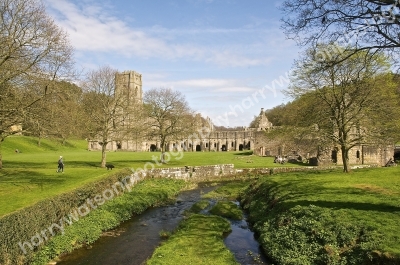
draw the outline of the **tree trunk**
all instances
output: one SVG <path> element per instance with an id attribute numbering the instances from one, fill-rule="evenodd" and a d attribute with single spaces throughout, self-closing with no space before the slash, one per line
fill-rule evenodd
<path id="1" fill-rule="evenodd" d="M 343 168 L 343 172 L 347 173 L 350 172 L 349 164 L 348 151 L 349 151 L 345 146 L 341 146 L 342 156 Z"/>
<path id="2" fill-rule="evenodd" d="M 39 131 L 38 139 L 38 143 L 37 141 L 38 146 L 41 146 L 41 142 L 42 136 L 41 138 L 41 134 Z"/>
<path id="3" fill-rule="evenodd" d="M 2 169 L 2 156 L 1 145 L 1 141 L 0 143 L 0 169 Z"/>
<path id="4" fill-rule="evenodd" d="M 160 142 L 161 146 L 161 155 L 160 157 L 161 163 L 164 163 L 162 164 L 166 163 L 165 160 L 165 140 L 163 139 L 161 139 L 161 144 Z"/>
<path id="5" fill-rule="evenodd" d="M 103 143 L 102 146 L 102 153 L 101 166 L 103 169 L 106 165 L 106 149 L 107 143 Z"/>

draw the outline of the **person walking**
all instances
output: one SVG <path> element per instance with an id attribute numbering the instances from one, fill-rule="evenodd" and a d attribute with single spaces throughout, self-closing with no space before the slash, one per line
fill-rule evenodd
<path id="1" fill-rule="evenodd" d="M 63 158 L 61 155 L 58 161 L 58 167 L 57 172 L 62 172 L 63 174 L 64 167 Z"/>

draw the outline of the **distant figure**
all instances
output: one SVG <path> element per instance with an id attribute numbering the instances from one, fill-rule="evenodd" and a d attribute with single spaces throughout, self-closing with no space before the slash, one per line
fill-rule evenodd
<path id="1" fill-rule="evenodd" d="M 58 161 L 58 167 L 57 172 L 62 172 L 63 174 L 64 165 L 63 161 L 63 157 L 61 155 Z"/>
<path id="2" fill-rule="evenodd" d="M 285 157 L 283 157 L 279 155 L 280 156 L 275 156 L 274 161 L 274 163 L 278 163 L 283 164 L 287 162 L 287 158 Z"/>

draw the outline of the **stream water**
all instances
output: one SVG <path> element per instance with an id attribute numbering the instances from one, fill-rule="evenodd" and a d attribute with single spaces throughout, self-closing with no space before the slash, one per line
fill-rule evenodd
<path id="1" fill-rule="evenodd" d="M 162 242 L 159 233 L 161 230 L 172 231 L 176 228 L 178 224 L 183 218 L 184 211 L 200 200 L 201 195 L 215 189 L 215 187 L 203 186 L 201 188 L 180 193 L 175 204 L 163 207 L 153 208 L 149 209 L 142 214 L 134 217 L 122 224 L 116 229 L 107 233 L 92 245 L 87 248 L 82 248 L 62 257 L 56 264 L 60 265 L 142 265 L 151 256 L 157 246 Z M 232 232 L 228 234 L 224 240 L 227 247 L 234 253 L 236 258 L 239 263 L 244 265 L 261 264 L 268 264 L 259 247 L 258 243 L 255 239 L 245 220 L 231 222 Z"/>

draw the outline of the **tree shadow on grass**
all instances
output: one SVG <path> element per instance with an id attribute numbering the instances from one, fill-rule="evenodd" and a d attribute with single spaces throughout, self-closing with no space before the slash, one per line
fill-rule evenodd
<path id="1" fill-rule="evenodd" d="M 244 152 L 234 153 L 234 155 L 247 156 L 253 155 L 253 151 L 246 151 Z"/>
<path id="2" fill-rule="evenodd" d="M 324 188 L 325 184 L 322 180 L 316 185 L 311 185 L 305 180 L 299 179 L 297 180 L 291 179 L 289 183 L 278 183 L 274 181 L 268 184 L 268 193 L 272 194 L 279 199 L 280 203 L 285 209 L 289 209 L 298 205 L 305 206 L 314 205 L 320 207 L 334 209 L 349 209 L 366 211 L 387 212 L 391 213 L 394 212 L 400 212 L 400 206 L 397 206 L 384 203 L 383 198 L 379 198 L 376 203 L 372 202 L 367 202 L 353 201 L 351 200 L 359 196 L 368 195 L 367 191 L 356 189 L 350 187 L 344 188 Z M 380 196 L 380 194 L 370 194 L 373 196 Z M 325 199 L 321 199 L 321 197 L 325 197 Z"/>
<path id="3" fill-rule="evenodd" d="M 386 212 L 391 213 L 396 212 L 400 212 L 400 207 L 398 207 L 391 205 L 380 203 L 376 204 L 372 203 L 352 202 L 342 202 L 322 200 L 315 201 L 307 200 L 299 200 L 301 201 L 289 202 L 283 202 L 284 207 L 288 209 L 298 205 L 303 206 L 307 206 L 312 205 L 317 206 L 322 208 L 339 209 L 347 209 L 367 211 Z"/>
<path id="4" fill-rule="evenodd" d="M 113 163 L 125 163 L 123 164 L 130 163 L 142 163 L 144 164 L 149 162 L 152 163 L 157 163 L 153 160 L 146 159 L 141 160 L 137 160 L 136 159 L 132 160 L 113 160 L 108 162 Z M 158 159 L 157 162 L 159 162 Z"/>
<path id="5" fill-rule="evenodd" d="M 45 186 L 50 186 L 54 184 L 58 185 L 63 183 L 67 180 L 65 178 L 61 178 L 58 176 L 47 176 L 42 173 L 26 170 L 21 170 L 17 171 L 13 171 L 11 174 L 4 174 L 0 178 L 0 184 L 6 184 L 24 188 L 29 190 L 31 185 L 36 185 L 41 188 Z"/>
<path id="6" fill-rule="evenodd" d="M 32 168 L 38 169 L 39 168 L 44 169 L 48 169 L 52 168 L 57 169 L 58 166 L 57 161 L 53 162 L 40 162 L 42 161 L 34 162 L 22 162 L 6 161 L 8 162 L 4 163 L 4 168 L 13 169 L 23 168 L 27 169 Z M 74 167 L 100 167 L 100 160 L 99 162 L 79 161 L 71 161 L 67 160 L 65 161 L 64 162 L 65 166 Z"/>
<path id="7" fill-rule="evenodd" d="M 301 167 L 307 166 L 311 166 L 310 165 L 309 163 L 305 163 L 301 161 L 289 161 L 286 163 L 290 164 L 297 165 Z"/>
<path id="8" fill-rule="evenodd" d="M 101 164 L 100 159 L 98 162 L 88 161 L 67 161 L 65 162 L 65 166 L 71 167 L 75 167 L 84 168 L 91 167 L 100 168 Z"/>
<path id="9" fill-rule="evenodd" d="M 57 167 L 57 161 L 55 162 L 40 162 L 42 161 L 34 162 L 29 162 L 11 161 L 7 161 L 3 164 L 3 168 L 11 169 L 22 168 L 48 168 L 52 165 L 56 167 Z"/>

